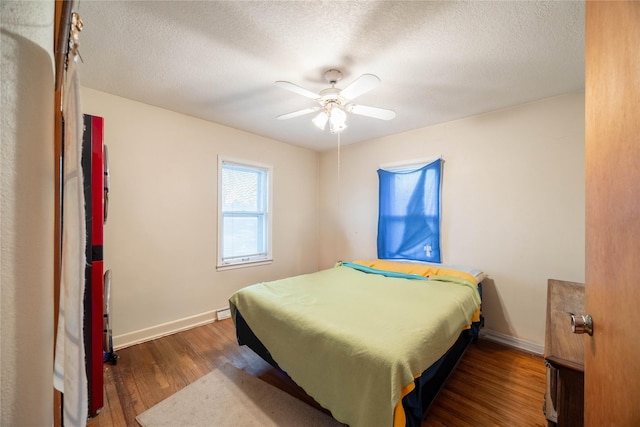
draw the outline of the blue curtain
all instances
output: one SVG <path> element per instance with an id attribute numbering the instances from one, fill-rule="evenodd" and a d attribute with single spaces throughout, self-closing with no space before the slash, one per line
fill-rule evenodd
<path id="1" fill-rule="evenodd" d="M 378 170 L 379 182 L 379 209 L 377 249 L 379 259 L 405 259 L 434 262 L 441 262 L 440 249 L 440 201 L 441 171 L 442 159 L 437 160 L 417 169 L 410 169 Z"/>

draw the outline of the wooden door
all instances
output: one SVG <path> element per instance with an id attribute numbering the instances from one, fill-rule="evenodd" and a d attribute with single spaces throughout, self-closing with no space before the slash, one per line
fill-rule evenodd
<path id="1" fill-rule="evenodd" d="M 585 339 L 585 425 L 594 427 L 609 426 L 640 426 L 640 300 L 640 2 L 597 2 L 587 1 L 586 7 L 586 266 L 585 311 L 593 317 L 594 335 Z"/>

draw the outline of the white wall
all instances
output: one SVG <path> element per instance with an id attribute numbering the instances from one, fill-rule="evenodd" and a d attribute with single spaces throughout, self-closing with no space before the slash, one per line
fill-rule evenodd
<path id="1" fill-rule="evenodd" d="M 0 426 L 50 426 L 53 422 L 53 317 L 54 181 L 54 140 L 53 136 L 54 100 L 53 33 L 54 5 L 52 1 L 28 2 L 4 2 L 0 3 L 1 90 L 0 223 L 1 234 L 0 247 Z"/>
<path id="2" fill-rule="evenodd" d="M 84 113 L 105 117 L 105 142 L 108 147 L 111 177 L 109 216 L 105 228 L 105 267 L 112 270 L 112 322 L 115 347 L 125 345 L 176 329 L 213 319 L 212 310 L 228 306 L 228 299 L 237 289 L 255 283 L 315 271 L 318 265 L 317 228 L 317 188 L 318 156 L 315 152 L 83 87 L 82 102 Z M 217 231 L 217 158 L 218 154 L 273 165 L 273 263 L 269 265 L 216 272 Z"/>
<path id="3" fill-rule="evenodd" d="M 584 282 L 584 179 L 584 92 L 541 101 L 341 148 L 339 187 L 337 169 L 337 150 L 322 153 L 320 167 L 320 205 L 321 267 L 328 267 L 337 260 L 376 257 L 378 183 L 376 171 L 381 164 L 417 158 L 443 157 L 442 232 L 442 262 L 475 266 L 484 269 L 490 277 L 484 288 L 483 312 L 486 318 L 486 329 L 540 346 L 544 344 L 547 278 Z"/>

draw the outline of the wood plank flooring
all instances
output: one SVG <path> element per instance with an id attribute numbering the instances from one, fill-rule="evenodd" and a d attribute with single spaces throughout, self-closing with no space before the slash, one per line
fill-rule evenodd
<path id="1" fill-rule="evenodd" d="M 119 358 L 117 365 L 105 364 L 104 409 L 87 423 L 87 427 L 101 427 L 138 426 L 134 417 L 217 367 L 229 363 L 315 406 L 315 402 L 286 376 L 270 366 L 248 348 L 238 346 L 232 321 L 227 319 L 117 351 Z M 470 346 L 423 421 L 421 427 L 506 426 L 512 427 L 547 426 L 542 409 L 545 385 L 545 369 L 543 358 L 488 341 L 480 340 Z"/>

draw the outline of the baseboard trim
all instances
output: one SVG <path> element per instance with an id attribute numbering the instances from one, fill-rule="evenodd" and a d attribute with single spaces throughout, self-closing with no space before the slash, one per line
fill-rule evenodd
<path id="1" fill-rule="evenodd" d="M 528 341 L 508 335 L 494 331 L 485 329 L 481 329 L 479 337 L 481 338 L 496 342 L 511 347 L 516 348 L 531 353 L 542 356 L 544 353 L 544 346 Z"/>
<path id="2" fill-rule="evenodd" d="M 217 314 L 218 310 L 214 310 L 195 315 L 147 328 L 112 337 L 114 350 L 117 350 L 152 340 L 183 331 L 214 322 L 217 320 Z"/>

